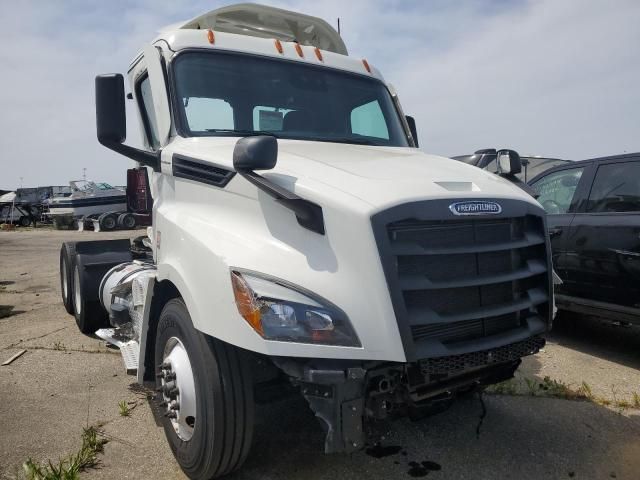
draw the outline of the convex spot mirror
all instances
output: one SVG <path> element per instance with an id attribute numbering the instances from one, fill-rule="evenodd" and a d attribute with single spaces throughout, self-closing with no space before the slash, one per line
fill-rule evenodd
<path id="1" fill-rule="evenodd" d="M 268 170 L 274 168 L 277 162 L 278 146 L 276 136 L 261 135 L 259 136 L 253 136 L 242 138 L 236 143 L 233 154 L 233 162 L 234 168 L 238 171 Z"/>
<path id="2" fill-rule="evenodd" d="M 120 144 L 124 142 L 126 138 L 125 92 L 124 91 L 124 77 L 120 74 L 106 74 L 97 76 L 95 80 L 96 106 L 96 123 L 98 140 L 103 144 Z"/>
<path id="3" fill-rule="evenodd" d="M 517 174 L 521 172 L 522 168 L 522 163 L 519 154 L 513 150 L 504 149 L 497 151 L 497 157 L 498 173 L 502 175 Z"/>

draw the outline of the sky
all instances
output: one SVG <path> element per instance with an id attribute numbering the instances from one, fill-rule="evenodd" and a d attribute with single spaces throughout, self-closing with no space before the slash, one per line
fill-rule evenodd
<path id="1" fill-rule="evenodd" d="M 264 3 L 322 17 L 334 26 L 339 16 L 342 35 L 351 55 L 367 58 L 398 91 L 405 113 L 415 117 L 422 151 L 447 156 L 470 153 L 480 148 L 512 148 L 522 153 L 577 160 L 640 150 L 640 0 L 435 0 L 413 1 L 387 0 L 317 0 L 313 2 L 290 0 Z M 11 2 L 5 0 L 0 7 L 0 146 L 0 189 L 45 185 L 65 185 L 69 180 L 82 178 L 84 167 L 88 179 L 122 185 L 131 162 L 99 145 L 95 135 L 94 77 L 100 73 L 126 72 L 129 62 L 162 26 L 188 19 L 231 2 L 192 0 L 72 0 L 52 2 L 47 0 Z M 128 143 L 140 146 L 140 137 L 133 112 L 128 110 Z"/>

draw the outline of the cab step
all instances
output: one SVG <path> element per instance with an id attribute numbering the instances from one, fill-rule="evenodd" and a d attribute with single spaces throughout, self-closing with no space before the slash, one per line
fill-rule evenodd
<path id="1" fill-rule="evenodd" d="M 138 342 L 134 340 L 130 340 L 125 337 L 116 328 L 104 328 L 96 331 L 95 333 L 98 337 L 119 348 L 122 356 L 127 375 L 136 375 L 137 373 L 140 346 Z"/>

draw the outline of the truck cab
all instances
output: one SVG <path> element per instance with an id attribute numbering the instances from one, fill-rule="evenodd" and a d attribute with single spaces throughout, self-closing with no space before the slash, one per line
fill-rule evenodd
<path id="1" fill-rule="evenodd" d="M 154 218 L 147 237 L 131 249 L 116 244 L 62 246 L 61 267 L 65 303 L 86 331 L 109 325 L 128 331 L 127 351 L 134 350 L 138 380 L 156 382 L 167 438 L 184 472 L 192 478 L 212 478 L 236 470 L 247 456 L 251 442 L 254 397 L 262 384 L 282 381 L 303 395 L 326 429 L 325 452 L 351 452 L 366 445 L 365 423 L 371 419 L 420 414 L 476 388 L 510 378 L 523 357 L 538 352 L 552 321 L 551 259 L 544 210 L 530 196 L 503 179 L 469 165 L 419 151 L 414 119 L 405 116 L 396 92 L 368 60 L 349 56 L 340 35 L 322 19 L 269 7 L 241 4 L 213 11 L 164 31 L 132 61 L 128 71 L 129 99 L 138 112 L 145 149 L 125 145 L 125 92 L 122 74 L 96 77 L 97 134 L 101 144 L 150 168 Z"/>

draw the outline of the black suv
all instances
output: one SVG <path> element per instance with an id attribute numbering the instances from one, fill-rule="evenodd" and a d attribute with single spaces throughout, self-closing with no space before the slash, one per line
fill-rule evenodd
<path id="1" fill-rule="evenodd" d="M 519 179 L 526 182 L 541 174 L 547 170 L 560 165 L 571 163 L 570 161 L 556 158 L 550 158 L 535 156 L 520 156 L 522 168 L 520 172 L 516 174 Z M 488 170 L 489 172 L 498 174 L 499 172 L 497 161 L 497 153 L 496 149 L 484 149 L 476 151 L 473 155 L 464 155 L 451 157 L 452 159 L 476 166 L 479 168 Z"/>
<path id="2" fill-rule="evenodd" d="M 603 317 L 613 320 L 640 324 L 640 152 L 568 163 L 548 170 L 529 181 L 538 196 L 538 200 L 548 213 L 548 224 L 552 247 L 554 268 L 563 281 L 562 285 L 556 285 L 556 303 L 559 308 Z"/>

